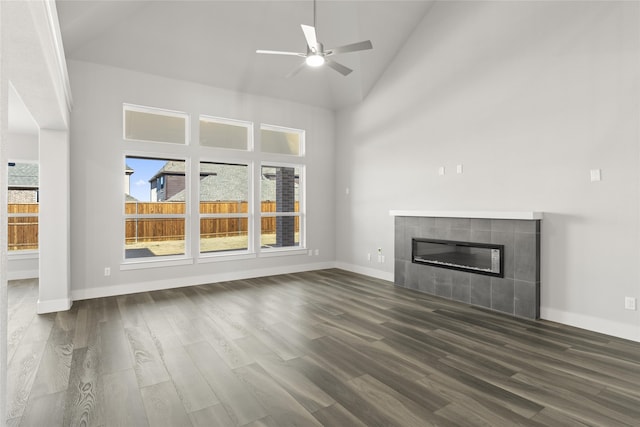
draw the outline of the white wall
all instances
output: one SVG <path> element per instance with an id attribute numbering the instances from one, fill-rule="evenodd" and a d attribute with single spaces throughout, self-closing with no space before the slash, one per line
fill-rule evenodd
<path id="1" fill-rule="evenodd" d="M 335 258 L 334 173 L 334 113 L 327 110 L 279 100 L 249 95 L 156 76 L 71 60 L 68 65 L 74 98 L 71 135 L 71 286 L 73 299 L 78 299 L 232 279 L 320 268 L 332 266 Z M 306 130 L 307 213 L 307 247 L 320 250 L 318 256 L 301 255 L 272 257 L 137 270 L 120 270 L 123 253 L 123 194 L 124 164 L 123 151 L 127 143 L 122 140 L 122 103 L 128 103 L 184 111 L 191 115 L 193 133 L 197 130 L 198 114 L 252 121 L 258 129 L 260 122 Z M 104 267 L 111 267 L 111 276 L 104 277 Z"/>
<path id="2" fill-rule="evenodd" d="M 393 223 L 389 209 L 543 211 L 541 317 L 640 341 L 640 312 L 624 310 L 624 296 L 640 297 L 639 250 L 640 16 L 639 2 L 436 2 L 364 102 L 337 114 L 337 260 L 343 267 L 391 279 L 393 275 Z M 380 246 L 386 254 L 384 265 L 365 258 Z M 602 168 L 602 182 L 590 182 L 589 169 Z M 463 164 L 464 174 L 455 174 L 456 164 Z M 437 176 L 439 166 L 446 166 L 446 176 Z"/>
<path id="3" fill-rule="evenodd" d="M 9 133 L 7 136 L 7 156 L 12 161 L 17 161 L 38 162 L 38 152 L 39 148 L 38 141 L 38 134 L 29 134 Z"/>

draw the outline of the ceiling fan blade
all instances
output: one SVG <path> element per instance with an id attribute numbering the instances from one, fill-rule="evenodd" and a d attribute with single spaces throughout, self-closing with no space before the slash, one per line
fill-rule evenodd
<path id="1" fill-rule="evenodd" d="M 305 67 L 306 63 L 304 62 L 303 62 L 296 67 L 284 77 L 288 79 L 293 77 L 296 75 Z"/>
<path id="2" fill-rule="evenodd" d="M 373 48 L 372 44 L 370 40 L 359 42 L 338 47 L 326 50 L 326 56 L 330 55 L 351 52 L 371 49 Z"/>
<path id="3" fill-rule="evenodd" d="M 346 76 L 352 72 L 353 70 L 341 64 L 331 60 L 327 59 L 326 61 L 326 65 L 342 74 L 344 76 Z"/>
<path id="4" fill-rule="evenodd" d="M 296 56 L 300 56 L 302 57 L 307 56 L 303 53 L 292 52 L 284 51 L 264 50 L 256 50 L 256 53 L 263 54 L 284 55 Z"/>
<path id="5" fill-rule="evenodd" d="M 309 49 L 313 52 L 317 52 L 317 48 L 318 42 L 317 40 L 315 27 L 302 24 L 301 23 L 301 27 L 308 45 Z"/>

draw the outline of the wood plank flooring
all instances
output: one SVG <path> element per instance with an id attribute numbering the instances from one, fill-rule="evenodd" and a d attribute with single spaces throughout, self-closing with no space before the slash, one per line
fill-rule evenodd
<path id="1" fill-rule="evenodd" d="M 75 302 L 69 312 L 36 316 L 37 283 L 31 280 L 9 283 L 9 317 L 8 426 L 327 426 L 640 426 L 640 344 L 549 322 L 520 320 L 396 287 L 386 282 L 334 269 Z"/>

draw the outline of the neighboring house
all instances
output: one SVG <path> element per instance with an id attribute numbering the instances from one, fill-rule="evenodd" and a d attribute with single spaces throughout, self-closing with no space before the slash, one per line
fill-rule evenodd
<path id="1" fill-rule="evenodd" d="M 169 200 L 178 193 L 183 192 L 185 188 L 185 164 L 181 161 L 167 161 L 164 165 L 149 181 L 151 189 L 150 202 L 160 202 Z M 208 170 L 206 167 L 201 172 L 201 177 L 205 177 L 216 172 Z"/>
<path id="2" fill-rule="evenodd" d="M 243 176 L 246 172 L 234 165 L 218 164 L 206 164 L 201 165 L 200 201 L 248 201 L 248 192 L 247 177 Z M 184 192 L 184 162 L 168 161 L 149 181 L 151 185 L 151 201 L 184 201 L 185 197 Z M 261 201 L 276 201 L 276 178 L 275 174 L 263 174 L 261 178 Z M 295 188 L 296 196 L 298 192 L 298 177 L 296 177 Z"/>
<path id="3" fill-rule="evenodd" d="M 38 163 L 9 163 L 8 172 L 8 203 L 39 203 L 39 188 L 38 167 Z"/>

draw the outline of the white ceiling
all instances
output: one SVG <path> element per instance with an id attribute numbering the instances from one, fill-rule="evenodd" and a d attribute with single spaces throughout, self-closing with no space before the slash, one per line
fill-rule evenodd
<path id="1" fill-rule="evenodd" d="M 316 26 L 319 40 L 328 48 L 370 39 L 374 50 L 336 55 L 335 60 L 355 70 L 347 78 L 328 68 L 314 69 L 306 68 L 293 78 L 287 79 L 286 75 L 301 62 L 302 58 L 290 56 L 257 55 L 255 49 L 279 50 L 304 52 L 307 47 L 299 24 L 313 25 L 313 1 L 112 1 L 56 0 L 66 58 L 99 63 L 249 93 L 279 98 L 334 109 L 361 102 L 427 11 L 432 0 L 396 1 L 318 1 Z"/>

